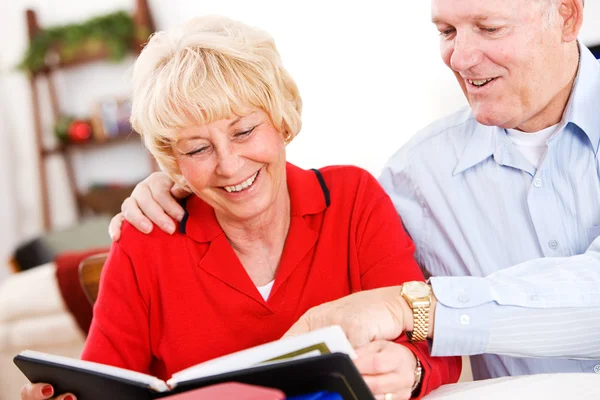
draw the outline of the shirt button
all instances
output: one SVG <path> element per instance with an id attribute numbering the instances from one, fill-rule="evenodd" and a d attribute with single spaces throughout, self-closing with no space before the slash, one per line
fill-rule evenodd
<path id="1" fill-rule="evenodd" d="M 594 369 L 593 369 L 596 374 L 600 374 L 600 364 L 598 364 L 594 366 Z"/>
<path id="2" fill-rule="evenodd" d="M 535 180 L 534 178 L 533 184 L 536 188 L 540 188 L 542 186 L 542 182 L 541 179 L 537 178 Z"/>
<path id="3" fill-rule="evenodd" d="M 557 249 L 558 245 L 558 242 L 556 240 L 552 240 L 548 242 L 548 244 L 549 248 L 553 250 Z"/>
<path id="4" fill-rule="evenodd" d="M 460 323 L 463 325 L 468 325 L 470 322 L 470 316 L 466 314 L 464 314 L 460 316 Z M 599 367 L 600 369 L 600 366 L 598 366 Z"/>

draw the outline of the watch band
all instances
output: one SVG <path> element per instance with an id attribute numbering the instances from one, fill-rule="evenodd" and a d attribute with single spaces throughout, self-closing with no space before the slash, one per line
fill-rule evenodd
<path id="1" fill-rule="evenodd" d="M 422 341 L 426 339 L 428 334 L 429 316 L 429 304 L 427 305 L 414 305 L 413 312 L 413 331 L 410 337 L 411 341 L 415 342 Z"/>
<path id="2" fill-rule="evenodd" d="M 413 312 L 413 326 L 412 333 L 406 332 L 412 342 L 417 342 L 425 340 L 429 332 L 429 315 L 432 298 L 432 294 L 431 287 L 422 281 L 410 281 L 402 284 L 401 295 Z"/>
<path id="3" fill-rule="evenodd" d="M 419 391 L 421 386 L 423 375 L 422 365 L 418 357 L 415 355 L 416 360 L 417 364 L 416 366 L 414 376 L 415 374 L 415 381 L 411 389 L 412 397 Z"/>

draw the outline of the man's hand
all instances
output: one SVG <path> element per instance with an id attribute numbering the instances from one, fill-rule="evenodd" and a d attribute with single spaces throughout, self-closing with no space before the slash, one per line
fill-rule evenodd
<path id="1" fill-rule="evenodd" d="M 340 325 L 354 348 L 358 348 L 376 340 L 396 340 L 408 326 L 412 331 L 412 311 L 401 295 L 401 286 L 395 286 L 358 292 L 340 299 L 314 307 L 306 312 L 288 331 L 284 336 L 299 334 L 332 325 Z"/>
<path id="2" fill-rule="evenodd" d="M 141 232 L 148 233 L 153 229 L 152 221 L 163 230 L 171 235 L 175 231 L 175 226 L 174 220 L 180 221 L 185 212 L 176 200 L 187 197 L 190 193 L 174 184 L 168 175 L 163 172 L 155 172 L 141 182 L 137 184 L 131 195 L 123 202 L 120 213 L 113 217 L 109 226 L 109 233 L 113 241 L 118 241 L 121 233 L 121 225 L 125 219 Z"/>
<path id="3" fill-rule="evenodd" d="M 416 360 L 416 356 L 406 347 L 393 342 L 382 340 L 378 340 L 361 347 L 356 350 L 358 357 L 354 362 L 369 388 L 377 400 L 384 400 L 386 394 L 392 394 L 391 398 L 395 400 L 405 400 L 410 399 L 415 378 Z"/>

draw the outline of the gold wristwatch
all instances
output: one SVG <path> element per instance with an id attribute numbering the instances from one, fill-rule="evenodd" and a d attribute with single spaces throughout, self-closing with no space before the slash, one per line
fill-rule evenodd
<path id="1" fill-rule="evenodd" d="M 414 396 L 420 387 L 422 382 L 423 376 L 423 372 L 422 365 L 418 357 L 415 355 L 416 360 L 417 364 L 415 370 L 415 381 L 411 389 L 412 396 Z"/>
<path id="2" fill-rule="evenodd" d="M 411 281 L 403 284 L 401 292 L 402 297 L 406 300 L 409 306 L 413 311 L 413 332 L 411 333 L 407 332 L 411 341 L 416 342 L 426 340 L 429 330 L 429 313 L 432 297 L 431 287 L 424 282 L 418 281 Z"/>

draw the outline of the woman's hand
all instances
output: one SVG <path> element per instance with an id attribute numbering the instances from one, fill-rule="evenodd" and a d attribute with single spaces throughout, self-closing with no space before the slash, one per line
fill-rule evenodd
<path id="1" fill-rule="evenodd" d="M 401 400 L 410 399 L 415 378 L 415 372 L 417 364 L 416 357 L 411 350 L 404 346 L 393 342 L 382 340 L 377 340 L 361 347 L 356 350 L 358 357 L 354 362 L 358 370 L 362 375 L 365 381 L 377 400 Z"/>
<path id="2" fill-rule="evenodd" d="M 44 383 L 30 383 L 22 387 L 21 394 L 21 400 L 44 400 L 48 399 L 61 400 L 76 400 L 76 397 L 72 394 L 64 394 L 54 397 L 54 390 L 52 386 L 48 384 Z"/>
<path id="3" fill-rule="evenodd" d="M 118 241 L 121 233 L 121 225 L 125 219 L 137 229 L 144 233 L 150 233 L 153 227 L 152 222 L 159 226 L 162 230 L 170 234 L 174 233 L 175 227 L 173 220 L 181 221 L 184 211 L 177 201 L 188 196 L 189 192 L 174 184 L 168 175 L 163 172 L 155 172 L 141 182 L 137 184 L 132 193 L 122 204 L 120 213 L 113 217 L 109 226 L 109 233 L 113 241 Z"/>

